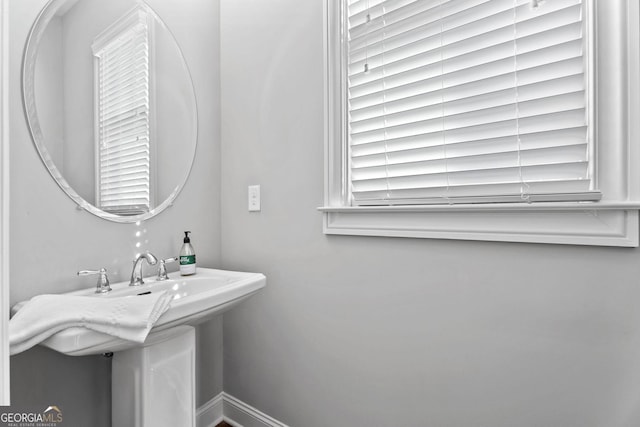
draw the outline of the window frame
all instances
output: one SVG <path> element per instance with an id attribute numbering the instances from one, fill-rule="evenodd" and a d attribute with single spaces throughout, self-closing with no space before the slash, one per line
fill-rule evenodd
<path id="1" fill-rule="evenodd" d="M 155 20 L 151 17 L 151 12 L 147 6 L 141 4 L 135 6 L 110 26 L 97 36 L 93 46 L 94 80 L 94 140 L 95 154 L 94 158 L 95 168 L 95 206 L 104 211 L 124 216 L 129 216 L 145 214 L 153 210 L 156 206 L 156 184 L 157 180 L 156 149 L 156 121 L 155 88 Z M 100 70 L 101 64 L 98 52 L 102 50 L 117 38 L 130 31 L 141 21 L 145 21 L 147 26 L 148 60 L 148 92 L 149 96 L 148 119 L 149 145 L 149 206 L 122 210 L 106 208 L 102 206 L 101 181 L 101 170 L 100 147 L 101 142 L 99 105 L 100 101 Z"/>
<path id="2" fill-rule="evenodd" d="M 595 184 L 604 194 L 599 202 L 558 202 L 396 206 L 350 206 L 348 198 L 348 140 L 345 122 L 347 103 L 345 93 L 346 83 L 342 66 L 346 56 L 343 26 L 345 1 L 341 0 L 324 0 L 325 161 L 324 206 L 318 209 L 323 212 L 323 230 L 325 234 L 521 242 L 636 247 L 639 243 L 640 175 L 640 149 L 638 145 L 640 126 L 640 100 L 640 6 L 637 2 L 585 0 L 585 18 L 592 43 L 589 72 L 594 75 L 590 102 L 594 140 Z"/>

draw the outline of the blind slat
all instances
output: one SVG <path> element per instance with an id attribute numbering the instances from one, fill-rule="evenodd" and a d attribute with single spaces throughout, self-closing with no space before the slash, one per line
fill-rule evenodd
<path id="1" fill-rule="evenodd" d="M 116 163 L 119 164 L 135 160 L 141 161 L 148 162 L 149 156 L 149 150 L 147 148 L 128 152 L 116 152 L 106 153 L 104 156 L 104 163 L 107 165 Z"/>
<path id="2" fill-rule="evenodd" d="M 580 57 L 582 53 L 582 43 L 577 37 L 569 38 L 561 41 L 556 44 L 546 45 L 539 45 L 534 49 L 516 55 L 514 60 L 513 43 L 504 43 L 479 53 L 475 52 L 448 60 L 446 65 L 437 61 L 421 65 L 417 63 L 411 63 L 395 70 L 388 70 L 393 64 L 381 67 L 358 75 L 368 75 L 366 81 L 358 82 L 357 76 L 350 77 L 350 95 L 354 98 L 378 91 L 385 90 L 399 86 L 426 80 L 434 80 L 438 87 L 447 87 L 472 81 L 476 81 L 511 72 L 518 71 L 559 61 Z"/>
<path id="3" fill-rule="evenodd" d="M 558 111 L 551 113 L 517 117 L 515 108 L 507 106 L 468 114 L 463 114 L 456 118 L 450 116 L 443 122 L 440 118 L 369 131 L 350 135 L 354 145 L 428 134 L 437 134 L 444 133 L 446 138 L 458 138 L 471 139 L 480 137 L 487 130 L 492 137 L 515 135 L 522 133 L 538 132 L 558 128 L 564 128 L 566 122 L 568 128 L 585 125 L 586 117 L 584 108 Z"/>
<path id="4" fill-rule="evenodd" d="M 446 150 L 442 151 L 441 156 L 425 160 L 413 157 L 409 159 L 401 156 L 393 156 L 386 161 L 352 168 L 352 181 L 361 181 L 369 179 L 391 178 L 400 176 L 417 175 L 425 175 L 497 168 L 528 166 L 586 161 L 587 156 L 586 143 L 558 147 L 524 150 L 518 150 L 516 145 L 515 150 L 492 153 L 482 153 L 456 157 L 450 156 Z M 553 163 L 549 163 L 549 158 L 553 158 Z"/>
<path id="5" fill-rule="evenodd" d="M 573 128 L 557 129 L 532 133 L 491 138 L 474 138 L 467 140 L 460 140 L 452 141 L 448 136 L 441 132 L 428 138 L 422 135 L 415 137 L 404 138 L 376 143 L 352 146 L 352 164 L 356 165 L 360 160 L 367 162 L 366 157 L 406 152 L 411 156 L 420 156 L 422 152 L 428 152 L 434 150 L 443 151 L 443 142 L 447 144 L 446 149 L 448 154 L 452 156 L 470 153 L 488 153 L 506 151 L 519 143 L 521 149 L 544 148 L 553 146 L 570 145 L 586 142 L 587 126 Z"/>
<path id="6" fill-rule="evenodd" d="M 103 165 L 102 172 L 104 177 L 117 177 L 118 174 L 125 173 L 128 171 L 137 172 L 148 172 L 149 169 L 148 164 L 148 159 L 144 158 L 136 158 L 127 160 L 110 163 L 112 162 L 105 161 Z"/>
<path id="7" fill-rule="evenodd" d="M 501 117 L 506 117 L 510 113 L 505 109 L 510 109 L 512 117 L 527 117 L 544 114 L 550 114 L 554 112 L 585 108 L 585 100 L 582 86 L 573 87 L 568 85 L 563 87 L 539 88 L 532 88 L 528 91 L 522 91 L 516 94 L 516 88 L 486 95 L 449 103 L 441 103 L 424 107 L 391 112 L 365 120 L 352 121 L 350 134 L 355 135 L 378 130 L 385 130 L 392 127 L 410 125 L 436 119 L 445 127 L 458 123 L 468 117 L 479 116 L 476 120 L 483 122 L 489 122 L 487 118 L 493 111 Z M 515 95 L 523 100 L 518 103 L 514 102 Z M 523 93 L 521 98 L 518 94 Z"/>
<path id="8" fill-rule="evenodd" d="M 516 89 L 514 78 L 510 76 L 499 76 L 484 84 L 472 85 L 467 85 L 463 88 L 458 88 L 454 91 L 448 90 L 438 90 L 431 93 L 421 94 L 369 106 L 351 111 L 351 118 L 352 128 L 357 125 L 366 121 L 400 113 L 438 107 L 447 111 L 451 111 L 455 114 L 472 110 L 471 106 L 476 105 L 475 109 L 480 109 L 481 104 L 487 107 L 500 105 L 499 100 L 504 99 L 509 95 L 513 101 L 513 93 Z M 518 99 L 524 101 L 545 98 L 584 90 L 584 79 L 582 74 L 575 74 L 526 84 L 518 85 Z M 518 80 L 523 81 L 519 76 Z"/>
<path id="9" fill-rule="evenodd" d="M 102 117 L 103 121 L 100 125 L 101 132 L 109 132 L 113 128 L 118 128 L 126 124 L 137 122 L 147 123 L 148 119 L 148 105 L 142 105 L 134 109 L 107 117 Z"/>
<path id="10" fill-rule="evenodd" d="M 368 179 L 357 181 L 353 179 L 352 184 L 354 193 L 361 191 L 378 191 L 388 189 L 395 190 L 417 188 L 442 187 L 464 185 L 515 183 L 525 184 L 531 181 L 538 181 L 571 180 L 582 181 L 581 177 L 586 171 L 589 164 L 585 161 L 580 162 L 522 166 L 496 167 L 490 169 L 443 172 L 424 175 L 416 175 L 396 176 L 388 178 Z"/>
<path id="11" fill-rule="evenodd" d="M 119 192 L 120 191 L 131 188 L 147 188 L 148 186 L 146 182 L 139 182 L 133 181 L 130 183 L 119 183 L 116 185 L 102 185 L 100 190 L 107 194 L 113 191 Z"/>
<path id="12" fill-rule="evenodd" d="M 111 176 L 104 176 L 101 181 L 101 185 L 104 184 L 112 184 L 120 182 L 129 182 L 133 180 L 146 180 L 147 175 L 147 171 L 138 171 L 134 170 L 134 171 L 123 172 L 118 174 L 115 174 Z"/>

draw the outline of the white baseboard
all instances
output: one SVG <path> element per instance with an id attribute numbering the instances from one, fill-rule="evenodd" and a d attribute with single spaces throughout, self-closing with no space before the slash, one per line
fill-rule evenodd
<path id="1" fill-rule="evenodd" d="M 196 421 L 197 427 L 214 427 L 223 420 L 235 427 L 288 427 L 288 426 L 240 400 L 222 391 L 221 393 L 202 406 L 197 410 Z"/>
<path id="2" fill-rule="evenodd" d="M 214 427 L 224 420 L 223 409 L 223 393 L 221 393 L 200 407 L 196 411 L 196 427 Z"/>

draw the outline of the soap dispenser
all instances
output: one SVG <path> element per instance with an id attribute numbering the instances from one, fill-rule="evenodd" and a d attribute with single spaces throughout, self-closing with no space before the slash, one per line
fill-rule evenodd
<path id="1" fill-rule="evenodd" d="M 189 234 L 192 232 L 188 231 L 185 231 L 185 236 L 183 240 L 183 244 L 179 254 L 180 272 L 181 275 L 190 275 L 195 274 L 196 270 L 196 257 L 195 252 L 190 242 Z"/>

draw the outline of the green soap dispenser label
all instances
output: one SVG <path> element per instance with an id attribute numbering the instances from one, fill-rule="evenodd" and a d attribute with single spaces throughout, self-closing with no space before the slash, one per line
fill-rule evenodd
<path id="1" fill-rule="evenodd" d="M 195 264 L 196 262 L 196 256 L 194 255 L 182 255 L 184 256 L 180 256 L 180 265 L 188 265 Z"/>

